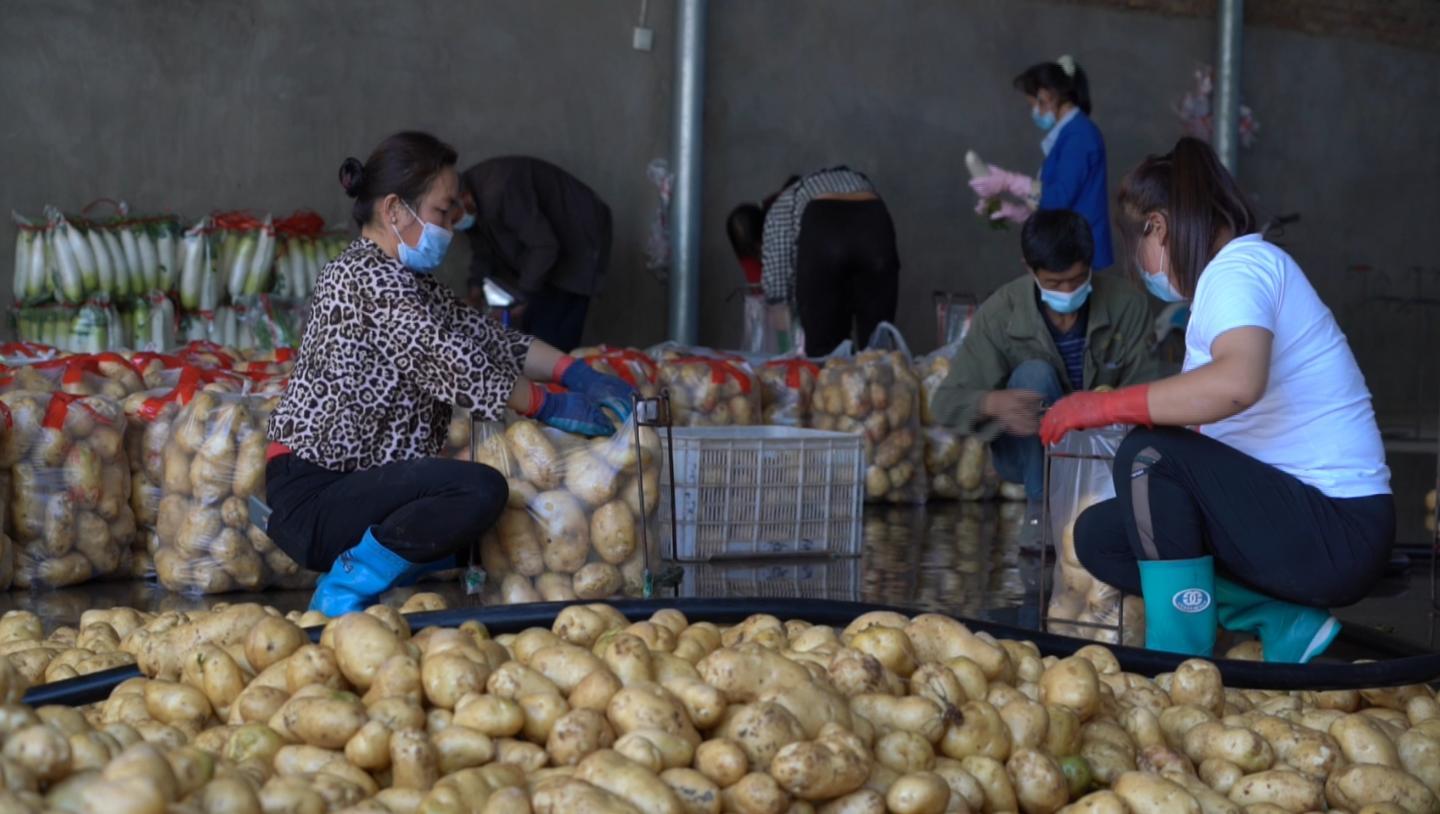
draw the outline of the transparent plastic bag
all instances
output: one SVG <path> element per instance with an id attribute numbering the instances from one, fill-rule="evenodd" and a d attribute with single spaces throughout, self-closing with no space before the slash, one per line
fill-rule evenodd
<path id="1" fill-rule="evenodd" d="M 742 356 L 667 344 L 651 350 L 650 355 L 655 358 L 659 369 L 659 386 L 669 391 L 675 426 L 745 426 L 759 424 L 762 411 L 761 393 L 755 373 Z"/>
<path id="2" fill-rule="evenodd" d="M 72 355 L 14 368 L 11 372 L 10 389 L 64 393 L 77 396 L 103 396 L 117 401 L 144 388 L 143 380 L 128 359 L 118 354 L 106 352 L 94 355 Z"/>
<path id="3" fill-rule="evenodd" d="M 65 393 L 13 390 L 0 397 L 8 412 L 8 426 L 0 450 L 0 463 L 10 471 L 9 510 L 15 545 L 14 585 L 27 588 L 72 586 L 119 572 L 136 530 L 129 503 L 129 468 L 124 445 L 124 419 L 117 401 L 97 396 L 78 396 Z"/>
<path id="4" fill-rule="evenodd" d="M 155 530 L 160 503 L 163 497 L 164 451 L 173 422 L 180 409 L 202 391 L 240 393 L 246 384 L 237 377 L 219 370 L 180 365 L 154 372 L 146 381 L 151 388 L 131 395 L 123 402 L 122 407 L 126 420 L 126 446 L 130 472 L 130 503 L 138 531 L 130 551 L 128 575 L 147 579 L 155 576 L 154 557 L 159 542 Z"/>
<path id="5" fill-rule="evenodd" d="M 866 500 L 892 503 L 921 504 L 927 501 L 929 490 L 925 464 L 925 445 L 920 423 L 920 384 L 898 331 L 883 322 L 869 342 L 872 348 L 852 357 L 834 356 L 825 363 L 817 380 L 809 425 L 815 429 L 861 433 L 866 463 Z M 888 345 L 896 350 L 875 349 Z"/>
<path id="6" fill-rule="evenodd" d="M 931 495 L 943 499 L 982 500 L 992 498 L 995 490 L 988 487 L 987 469 L 989 462 L 989 446 L 974 436 L 965 436 L 942 427 L 925 427 L 925 457 Z"/>
<path id="7" fill-rule="evenodd" d="M 492 604 L 642 596 L 645 586 L 648 553 L 642 545 L 641 523 L 651 523 L 660 500 L 661 439 L 652 429 L 642 427 L 638 448 L 633 417 L 610 438 L 588 439 L 549 428 L 531 420 L 512 418 L 506 427 L 493 423 L 477 425 L 473 459 L 505 473 L 510 485 L 509 504 L 495 527 L 480 542 L 481 565 L 486 572 L 484 602 Z"/>
<path id="8" fill-rule="evenodd" d="M 820 365 L 808 359 L 793 357 L 769 360 L 760 366 L 758 374 L 762 396 L 762 424 L 795 427 L 805 427 L 810 417 L 811 406 L 815 385 L 820 373 Z"/>
<path id="9" fill-rule="evenodd" d="M 175 415 L 162 454 L 162 498 L 156 512 L 157 547 L 154 556 L 157 578 L 166 589 L 191 594 L 208 594 L 239 590 L 260 590 L 271 586 L 296 587 L 312 584 L 316 575 L 305 571 L 250 522 L 248 498 L 265 496 L 266 422 L 279 398 L 206 392 L 200 392 Z"/>
<path id="10" fill-rule="evenodd" d="M 1056 555 L 1052 593 L 1047 611 L 1050 632 L 1110 643 L 1117 643 L 1116 631 L 1098 628 L 1091 625 L 1118 625 L 1121 621 L 1122 598 L 1124 610 L 1123 645 L 1144 646 L 1144 609 L 1141 597 L 1123 597 L 1120 591 L 1093 577 L 1081 564 L 1075 551 L 1074 522 L 1087 507 L 1115 496 L 1112 472 L 1113 458 L 1127 431 L 1118 427 L 1069 433 L 1052 451 L 1050 466 L 1049 522 Z M 1065 455 L 1100 456 L 1096 458 L 1061 457 Z"/>
<path id="11" fill-rule="evenodd" d="M 456 408 L 452 408 L 452 415 L 448 425 L 446 439 L 441 452 L 442 457 L 456 460 L 467 461 L 472 460 L 472 441 L 474 430 L 474 420 L 469 412 Z"/>

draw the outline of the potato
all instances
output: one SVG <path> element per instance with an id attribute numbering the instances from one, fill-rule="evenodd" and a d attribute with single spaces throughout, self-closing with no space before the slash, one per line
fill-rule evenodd
<path id="1" fill-rule="evenodd" d="M 38 724 L 23 728 L 9 736 L 4 743 L 3 756 L 32 773 L 42 781 L 55 781 L 63 778 L 71 771 L 72 755 L 69 739 L 59 731 L 48 726 Z"/>
<path id="2" fill-rule="evenodd" d="M 460 699 L 468 693 L 480 693 L 484 691 L 490 672 L 488 666 L 476 662 L 457 651 L 448 651 L 425 656 L 420 665 L 420 677 L 426 699 L 432 704 L 443 709 L 453 710 Z"/>
<path id="3" fill-rule="evenodd" d="M 1372 764 L 1400 768 L 1400 761 L 1395 745 L 1379 726 L 1364 715 L 1350 714 L 1336 720 L 1329 730 L 1329 734 L 1334 737 L 1347 760 L 1357 764 Z"/>
<path id="4" fill-rule="evenodd" d="M 1193 760 L 1198 763 L 1211 758 L 1228 762 L 1247 772 L 1253 773 L 1268 769 L 1275 763 L 1273 750 L 1265 739 L 1251 730 L 1238 728 L 1228 728 L 1217 722 L 1204 722 L 1190 729 L 1184 737 L 1183 750 Z"/>
<path id="5" fill-rule="evenodd" d="M 780 749 L 789 744 L 805 740 L 807 735 L 799 722 L 783 707 L 772 702 L 758 702 L 754 704 L 732 706 L 728 708 L 720 725 L 715 732 L 717 736 L 734 742 L 743 750 L 752 769 L 763 770 L 769 766 Z"/>
<path id="6" fill-rule="evenodd" d="M 582 566 L 574 573 L 573 588 L 577 597 L 586 600 L 593 600 L 611 597 L 620 593 L 624 580 L 619 570 L 612 564 L 600 562 L 594 562 Z"/>
<path id="7" fill-rule="evenodd" d="M 570 493 L 562 491 L 549 491 L 540 494 L 532 503 L 530 508 L 540 528 L 544 563 L 547 569 L 554 572 L 573 574 L 585 565 L 589 550 L 590 524 L 586 518 L 582 504 Z"/>
<path id="8" fill-rule="evenodd" d="M 505 430 L 505 437 L 509 448 L 525 479 L 543 491 L 556 489 L 561 484 L 561 470 L 563 462 L 559 454 L 538 423 L 528 420 L 521 420 L 513 423 Z"/>
<path id="9" fill-rule="evenodd" d="M 722 788 L 734 785 L 746 774 L 749 763 L 748 755 L 738 742 L 718 737 L 702 742 L 696 749 L 693 765 L 695 769 Z"/>
<path id="10" fill-rule="evenodd" d="M 356 767 L 370 771 L 383 770 L 389 768 L 391 762 L 390 747 L 391 730 L 378 720 L 367 721 L 344 745 L 344 753 L 346 760 Z"/>
<path id="11" fill-rule="evenodd" d="M 519 574 L 529 577 L 534 577 L 546 572 L 539 532 L 534 521 L 527 510 L 510 508 L 502 512 L 497 529 L 499 540 L 511 567 Z"/>
<path id="12" fill-rule="evenodd" d="M 615 739 L 614 731 L 603 715 L 596 711 L 588 709 L 573 709 L 563 715 L 551 726 L 545 745 L 552 764 L 557 766 L 576 765 L 591 752 L 611 747 Z"/>
<path id="13" fill-rule="evenodd" d="M 737 812 L 737 814 L 785 814 L 790 804 L 790 797 L 771 776 L 762 772 L 754 772 L 746 775 L 733 785 L 722 790 L 722 810 Z"/>
<path id="14" fill-rule="evenodd" d="M 453 725 L 467 727 L 492 738 L 509 737 L 520 733 L 526 723 L 523 708 L 515 701 L 489 694 L 469 694 L 458 700 L 454 712 Z"/>
<path id="15" fill-rule="evenodd" d="M 967 757 L 960 761 L 961 769 L 975 779 L 984 795 L 983 810 L 993 812 L 1008 812 L 1019 811 L 1018 803 L 1013 786 L 1003 765 L 991 758 L 976 755 Z"/>
<path id="16" fill-rule="evenodd" d="M 599 507 L 613 499 L 617 491 L 618 481 L 616 468 L 607 460 L 597 454 L 585 453 L 577 453 L 568 457 L 565 464 L 564 488 L 590 506 Z"/>
<path id="17" fill-rule="evenodd" d="M 1248 775 L 1237 781 L 1228 794 L 1230 800 L 1240 805 L 1249 806 L 1264 804 L 1274 805 L 1284 810 L 1298 813 L 1322 808 L 1324 801 L 1323 789 L 1320 783 L 1295 772 L 1282 770 L 1271 770 Z"/>
<path id="18" fill-rule="evenodd" d="M 1047 755 L 1033 748 L 1022 748 L 1015 751 L 1006 763 L 1006 769 L 1012 781 L 1021 810 L 1027 814 L 1051 814 L 1065 805 L 1068 800 L 1069 788 L 1066 777 L 1057 763 Z"/>
<path id="19" fill-rule="evenodd" d="M 900 774 L 929 770 L 934 767 L 935 759 L 934 750 L 929 741 L 912 732 L 894 731 L 884 735 L 876 741 L 873 748 L 874 758 L 879 763 Z"/>
<path id="20" fill-rule="evenodd" d="M 947 662 L 959 657 L 965 657 L 979 666 L 988 681 L 1008 677 L 1013 668 L 1005 651 L 991 640 L 973 633 L 957 620 L 935 614 L 922 614 L 914 618 L 904 630 L 911 640 L 917 657 L 922 662 Z M 975 693 L 970 693 L 971 698 L 977 697 Z"/>
<path id="21" fill-rule="evenodd" d="M 957 760 L 977 754 L 1000 762 L 1009 756 L 1012 744 L 1009 728 L 994 707 L 985 701 L 970 701 L 959 708 L 960 721 L 949 726 L 940 745 L 942 751 L 949 757 Z"/>
<path id="22" fill-rule="evenodd" d="M 696 770 L 681 768 L 672 768 L 661 773 L 660 778 L 669 786 L 681 803 L 685 814 L 719 814 L 721 810 L 720 788 L 707 777 Z"/>
<path id="23" fill-rule="evenodd" d="M 635 515 L 623 501 L 613 501 L 600 506 L 591 517 L 590 538 L 596 552 L 604 562 L 614 565 L 622 565 L 636 550 L 637 536 Z"/>
<path id="24" fill-rule="evenodd" d="M 535 578 L 534 587 L 544 601 L 551 602 L 569 602 L 577 599 L 572 576 L 567 574 L 560 574 L 552 572 L 546 572 Z"/>
<path id="25" fill-rule="evenodd" d="M 1197 659 L 1189 659 L 1178 666 L 1173 676 L 1171 686 L 1169 690 L 1173 703 L 1177 705 L 1191 705 L 1208 711 L 1215 715 L 1222 715 L 1225 699 L 1223 685 L 1219 671 L 1211 662 Z"/>
<path id="26" fill-rule="evenodd" d="M 853 792 L 863 785 L 870 771 L 871 762 L 864 743 L 856 736 L 835 724 L 827 724 L 815 740 L 790 743 L 780 748 L 769 764 L 769 772 L 789 794 L 803 800 L 827 800 Z M 928 742 L 915 736 L 924 750 L 930 750 Z M 897 743 L 892 751 L 903 752 L 905 747 Z"/>
<path id="27" fill-rule="evenodd" d="M 929 699 L 917 696 L 898 698 L 886 695 L 862 694 L 852 698 L 850 702 L 852 712 L 869 720 L 879 732 L 899 730 L 912 732 L 925 738 L 933 744 L 947 736 L 949 728 L 947 714 L 939 705 Z"/>
<path id="28" fill-rule="evenodd" d="M 1330 776 L 1325 785 L 1325 796 L 1331 806 L 1354 811 L 1368 805 L 1393 804 L 1412 814 L 1435 811 L 1440 804 L 1433 793 L 1414 777 L 1395 768 L 1373 764 L 1356 764 L 1347 767 Z"/>
<path id="29" fill-rule="evenodd" d="M 607 791 L 624 800 L 645 814 L 683 814 L 685 808 L 670 787 L 657 776 L 612 750 L 600 750 L 587 757 L 576 766 L 575 777 Z"/>
<path id="30" fill-rule="evenodd" d="M 286 684 L 289 691 L 293 693 L 306 686 L 316 684 L 339 689 L 342 678 L 335 651 L 318 645 L 308 644 L 299 648 L 289 657 L 282 662 L 285 666 Z"/>
<path id="31" fill-rule="evenodd" d="M 1120 797 L 1134 814 L 1169 814 L 1173 812 L 1188 814 L 1202 814 L 1199 804 L 1183 787 L 1161 777 L 1135 772 L 1127 772 L 1118 777 L 1111 789 Z"/>

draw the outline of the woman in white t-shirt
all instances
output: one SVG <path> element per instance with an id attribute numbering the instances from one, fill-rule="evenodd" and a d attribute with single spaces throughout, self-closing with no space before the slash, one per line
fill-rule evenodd
<path id="1" fill-rule="evenodd" d="M 1368 389 L 1341 329 L 1292 257 L 1256 233 L 1255 217 L 1236 183 L 1204 142 L 1186 137 L 1169 154 L 1149 157 L 1127 177 L 1119 197 L 1121 216 L 1136 236 L 1136 259 L 1149 290 L 1164 301 L 1192 300 L 1182 374 L 1109 393 L 1079 392 L 1056 403 L 1041 422 L 1041 439 L 1053 444 L 1070 431 L 1120 423 L 1137 425 L 1119 448 L 1114 464 L 1115 498 L 1087 508 L 1075 525 L 1075 548 L 1083 565 L 1105 583 L 1145 598 L 1148 648 L 1201 656 L 1212 654 L 1217 626 L 1259 634 L 1267 661 L 1304 662 L 1326 649 L 1340 628 L 1328 608 L 1355 603 L 1379 580 L 1393 544 L 1395 522 L 1389 475 Z"/>

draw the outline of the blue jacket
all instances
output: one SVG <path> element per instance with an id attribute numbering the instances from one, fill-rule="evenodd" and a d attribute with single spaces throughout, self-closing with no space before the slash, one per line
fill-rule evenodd
<path id="1" fill-rule="evenodd" d="M 1092 269 L 1101 270 L 1113 265 L 1114 259 L 1108 210 L 1107 165 L 1104 142 L 1100 131 L 1084 112 L 1077 112 L 1062 128 L 1042 167 L 1040 177 L 1042 190 L 1039 209 L 1069 209 L 1082 215 L 1091 226 L 1095 247 Z"/>

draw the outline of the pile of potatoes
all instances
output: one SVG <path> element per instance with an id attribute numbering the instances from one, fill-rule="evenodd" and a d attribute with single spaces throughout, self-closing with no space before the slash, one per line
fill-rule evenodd
<path id="1" fill-rule="evenodd" d="M 668 389 L 675 426 L 744 426 L 759 424 L 762 412 L 761 392 L 755 373 L 747 363 L 737 357 L 725 358 L 687 354 L 669 349 L 658 355 L 658 383 L 662 389 Z"/>
<path id="2" fill-rule="evenodd" d="M 265 496 L 266 421 L 278 398 L 201 391 L 173 417 L 162 453 L 162 496 L 156 510 L 154 565 L 159 582 L 168 590 L 196 594 L 220 593 L 233 590 L 257 590 L 274 585 L 297 587 L 313 582 L 314 575 L 304 571 L 250 521 L 248 498 Z"/>
<path id="3" fill-rule="evenodd" d="M 144 389 L 144 382 L 138 370 L 124 357 L 114 353 L 104 353 L 95 355 L 74 355 L 14 368 L 10 371 L 11 389 L 39 392 L 58 392 L 79 396 L 99 396 L 118 401 L 135 392 Z"/>
<path id="4" fill-rule="evenodd" d="M 86 610 L 80 615 L 78 627 L 60 626 L 45 637 L 40 617 L 29 611 L 9 611 L 0 617 L 0 655 L 9 667 L 0 666 L 0 697 L 11 699 L 30 686 L 72 678 L 133 663 L 134 657 L 120 649 L 120 642 L 127 634 L 143 624 L 148 615 L 127 608 L 101 610 Z"/>
<path id="5" fill-rule="evenodd" d="M 125 420 L 118 403 L 105 397 L 21 390 L 0 394 L 0 403 L 8 410 L 9 426 L 0 438 L 0 467 L 9 471 L 9 526 L 14 536 L 14 585 L 24 588 L 68 586 L 120 572 L 137 530 L 130 506 L 129 466 L 124 445 Z"/>
<path id="6" fill-rule="evenodd" d="M 816 382 L 820 373 L 819 364 L 802 358 L 782 358 L 768 361 L 760 367 L 758 375 L 762 396 L 762 423 L 766 425 L 805 427 L 811 415 L 811 408 Z"/>
<path id="7" fill-rule="evenodd" d="M 643 398 L 655 398 L 659 392 L 659 372 L 655 361 L 642 351 L 630 348 L 617 348 L 602 345 L 575 349 L 570 355 L 583 361 L 595 371 L 620 378 L 635 388 Z"/>
<path id="8" fill-rule="evenodd" d="M 905 356 L 898 352 L 866 351 L 852 358 L 832 358 L 825 363 L 816 382 L 809 425 L 816 429 L 861 433 L 866 463 L 865 481 L 867 500 L 894 503 L 925 503 L 928 497 L 924 443 L 920 425 L 919 382 Z"/>
<path id="9" fill-rule="evenodd" d="M 605 598 L 642 593 L 647 562 L 639 525 L 653 518 L 660 498 L 661 439 L 650 427 L 642 428 L 637 446 L 634 423 L 625 423 L 611 438 L 587 439 L 548 428 L 528 419 L 515 419 L 507 426 L 483 426 L 484 436 L 475 448 L 475 460 L 505 474 L 509 483 L 509 502 L 495 528 L 487 532 L 480 545 L 481 564 L 486 574 L 485 601 L 490 604 Z"/>
<path id="10" fill-rule="evenodd" d="M 332 620 L 246 605 L 151 617 L 120 640 L 146 676 L 122 683 L 104 702 L 77 710 L 18 706 L 23 679 L 0 663 L 0 810 L 160 812 L 347 812 L 351 814 L 589 814 L 966 814 L 970 812 L 1250 814 L 1321 811 L 1429 814 L 1440 810 L 1440 702 L 1427 686 L 1365 691 L 1289 692 L 1226 689 L 1214 665 L 1193 659 L 1154 680 L 1123 672 L 1110 650 L 1091 644 L 1067 659 L 1044 657 L 1028 642 L 1000 641 L 939 615 L 864 614 L 842 629 L 761 614 L 726 628 L 665 609 L 635 624 L 604 604 L 565 607 L 550 626 L 495 636 L 479 623 L 414 631 L 399 611 L 380 606 Z M 439 609 L 438 596 L 418 594 L 401 611 Z M 325 624 L 318 644 L 312 644 L 298 625 Z"/>

